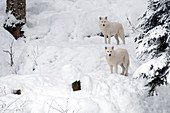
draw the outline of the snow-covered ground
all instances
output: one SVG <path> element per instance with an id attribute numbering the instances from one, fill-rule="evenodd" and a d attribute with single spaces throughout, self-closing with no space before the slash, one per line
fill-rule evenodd
<path id="1" fill-rule="evenodd" d="M 27 0 L 27 23 L 24 28 L 26 39 L 21 38 L 14 42 L 13 48 L 14 54 L 14 66 L 11 68 L 9 63 L 10 59 L 9 55 L 2 50 L 8 50 L 13 40 L 12 36 L 6 31 L 2 27 L 5 17 L 5 0 L 0 0 L 0 34 L 1 38 L 0 45 L 0 113 L 170 113 L 170 90 L 166 87 L 161 87 L 161 91 L 157 97 L 147 97 L 147 91 L 144 87 L 145 81 L 134 79 L 133 74 L 140 65 L 140 62 L 136 59 L 135 50 L 136 46 L 134 43 L 135 34 L 131 33 L 126 17 L 130 19 L 135 26 L 137 24 L 136 20 L 146 9 L 147 5 L 147 1 L 139 0 L 87 0 Z M 104 48 L 105 46 L 103 37 L 97 36 L 95 35 L 100 32 L 98 22 L 99 16 L 108 16 L 109 21 L 117 21 L 122 23 L 125 29 L 125 33 L 130 37 L 126 37 L 126 44 L 116 45 L 116 41 L 112 37 L 112 44 L 117 48 L 121 47 L 128 50 L 130 57 L 130 61 L 129 76 L 127 77 L 117 74 L 110 74 L 109 67 L 104 57 Z M 77 80 L 80 80 L 82 90 L 75 92 L 72 91 L 72 83 Z M 14 95 L 10 92 L 17 89 L 21 89 L 21 95 Z M 119 74 L 121 70 L 119 67 Z"/>

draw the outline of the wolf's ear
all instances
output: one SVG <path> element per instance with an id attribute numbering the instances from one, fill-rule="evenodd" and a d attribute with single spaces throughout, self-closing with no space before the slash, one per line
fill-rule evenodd
<path id="1" fill-rule="evenodd" d="M 105 51 L 107 49 L 106 45 L 105 47 Z"/>
<path id="2" fill-rule="evenodd" d="M 105 18 L 107 21 L 107 16 Z"/>
<path id="3" fill-rule="evenodd" d="M 114 46 L 112 46 L 112 50 L 114 50 Z"/>
<path id="4" fill-rule="evenodd" d="M 103 19 L 101 18 L 103 17 L 99 17 L 99 20 Z"/>

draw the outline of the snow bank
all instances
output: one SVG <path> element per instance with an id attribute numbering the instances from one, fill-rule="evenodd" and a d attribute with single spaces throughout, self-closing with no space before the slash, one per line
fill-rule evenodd
<path id="1" fill-rule="evenodd" d="M 0 100 L 2 105 L 14 102 L 9 108 L 5 107 L 1 110 L 8 112 L 20 111 L 24 113 L 28 112 L 33 113 L 47 112 L 54 113 L 58 111 L 56 109 L 63 111 L 68 109 L 68 113 L 72 113 L 73 111 L 81 113 L 96 113 L 100 112 L 103 113 L 107 111 L 109 113 L 115 112 L 126 113 L 127 111 L 130 113 L 137 112 L 141 113 L 145 113 L 142 107 L 144 104 L 141 105 L 140 101 L 137 96 L 142 95 L 138 92 L 135 92 L 133 83 L 129 83 L 127 77 L 118 77 L 121 75 L 110 76 L 106 74 L 102 73 L 98 74 L 92 73 L 88 75 L 80 75 L 82 84 L 82 90 L 77 92 L 72 92 L 68 86 L 68 82 L 72 79 L 67 79 L 71 76 L 65 77 L 60 76 L 56 77 L 53 76 L 50 80 L 48 75 L 41 75 L 42 77 L 36 74 L 32 75 L 22 75 L 24 76 L 17 75 L 13 75 L 6 77 L 2 77 L 0 84 L 2 88 L 5 87 L 5 94 L 1 92 Z M 66 74 L 72 73 L 72 77 L 74 77 L 74 73 L 77 69 L 73 68 L 68 65 L 63 67 L 68 69 L 67 72 L 63 72 Z M 22 95 L 20 96 L 10 94 L 13 89 L 22 89 Z M 86 78 L 85 80 L 84 77 L 92 79 L 88 83 Z M 84 84 L 88 84 L 92 84 L 85 88 L 84 89 Z M 125 84 L 119 83 L 120 80 L 124 81 Z M 130 91 L 132 94 L 125 93 Z M 55 79 L 55 84 L 52 80 Z M 128 87 L 127 84 L 131 84 Z M 137 89 L 140 87 L 136 87 L 136 91 Z M 54 108 L 50 108 L 51 105 Z M 69 86 L 71 87 L 71 83 Z"/>

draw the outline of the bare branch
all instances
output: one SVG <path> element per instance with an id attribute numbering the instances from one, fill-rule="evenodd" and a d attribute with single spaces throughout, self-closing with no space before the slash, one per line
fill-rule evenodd
<path id="1" fill-rule="evenodd" d="M 3 52 L 9 53 L 10 55 L 10 52 L 8 51 L 3 50 Z"/>
<path id="2" fill-rule="evenodd" d="M 127 16 L 127 20 L 133 31 L 134 32 L 138 32 L 143 34 L 143 33 L 133 26 L 131 22 Z"/>
<path id="3" fill-rule="evenodd" d="M 64 113 L 65 112 L 60 105 L 56 102 L 58 105 L 58 106 L 62 111 L 62 113 Z"/>
<path id="4" fill-rule="evenodd" d="M 0 89 L 3 95 L 4 94 L 6 97 L 5 85 L 4 88 L 1 88 L 0 86 Z"/>
<path id="5" fill-rule="evenodd" d="M 65 113 L 66 112 L 67 113 L 68 109 L 69 111 L 68 106 L 68 102 L 69 98 L 67 98 L 66 109 Z"/>
<path id="6" fill-rule="evenodd" d="M 17 99 L 10 103 L 2 113 L 6 113 L 5 112 L 7 109 L 8 108 L 13 104 L 21 98 L 17 98 Z"/>
<path id="7" fill-rule="evenodd" d="M 3 52 L 5 52 L 9 54 L 10 56 L 10 60 L 11 64 L 10 62 L 11 68 L 13 66 L 14 62 L 13 63 L 13 58 L 14 54 L 12 49 L 14 41 L 14 39 L 11 43 L 10 47 L 10 51 L 3 50 Z"/>
<path id="8" fill-rule="evenodd" d="M 1 104 L 0 103 L 0 108 L 2 108 L 2 109 L 6 107 L 6 105 L 4 101 L 0 100 Z"/>
<path id="9" fill-rule="evenodd" d="M 67 100 L 66 107 L 64 110 L 56 101 L 52 100 L 51 104 L 47 103 L 50 107 L 48 113 L 49 113 L 51 108 L 53 108 L 55 110 L 59 111 L 61 113 L 69 113 L 67 112 L 71 109 L 69 108 L 68 107 L 68 101 L 69 97 Z M 59 109 L 56 108 L 52 106 L 53 102 L 54 102 L 58 105 Z M 74 113 L 74 111 L 72 112 Z"/>
<path id="10" fill-rule="evenodd" d="M 51 106 L 50 107 L 48 113 L 50 113 Z M 50 106 L 51 104 L 52 106 L 53 101 L 53 99 L 51 103 Z"/>
<path id="11" fill-rule="evenodd" d="M 63 113 L 63 112 L 55 108 L 51 105 L 48 103 L 47 103 L 49 106 L 55 110 L 56 110 L 61 113 Z"/>

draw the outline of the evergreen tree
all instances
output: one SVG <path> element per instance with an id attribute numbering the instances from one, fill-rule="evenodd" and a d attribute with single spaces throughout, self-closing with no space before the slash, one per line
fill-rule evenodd
<path id="1" fill-rule="evenodd" d="M 141 66 L 139 68 L 137 71 L 144 68 L 145 71 L 141 72 L 138 73 L 139 77 L 148 78 L 149 82 L 145 85 L 150 88 L 149 91 L 149 95 L 154 95 L 155 92 L 156 93 L 156 87 L 162 85 L 167 84 L 167 76 L 169 73 L 170 63 L 169 65 L 170 59 L 170 10 L 170 1 L 168 0 L 149 0 L 149 4 L 147 10 L 141 18 L 138 19 L 142 22 L 139 26 L 143 31 L 139 36 L 135 38 L 135 42 L 139 45 L 138 46 L 136 50 L 137 57 L 140 61 L 141 60 L 146 62 Z"/>

